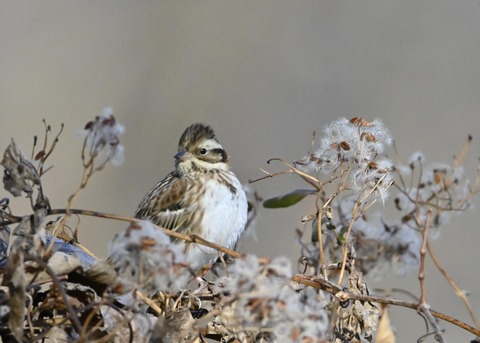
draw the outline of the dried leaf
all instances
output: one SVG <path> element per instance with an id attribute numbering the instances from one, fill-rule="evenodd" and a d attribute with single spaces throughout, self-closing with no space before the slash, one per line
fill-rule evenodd
<path id="1" fill-rule="evenodd" d="M 384 304 L 381 308 L 381 316 L 380 320 L 378 324 L 376 338 L 375 343 L 395 343 L 396 341 L 395 335 L 392 328 L 389 318 L 388 307 Z"/>
<path id="2" fill-rule="evenodd" d="M 49 260 L 48 264 L 57 275 L 64 275 L 76 271 L 84 276 L 87 280 L 100 285 L 112 286 L 116 284 L 118 276 L 112 265 L 89 254 L 79 247 L 75 245 L 66 242 L 56 237 L 53 250 L 56 251 Z M 50 244 L 52 237 L 48 235 L 46 245 Z"/>
<path id="3" fill-rule="evenodd" d="M 68 334 L 62 329 L 60 327 L 54 326 L 48 332 L 45 337 L 47 342 L 56 343 L 60 343 L 67 342 L 71 340 Z"/>
<path id="4" fill-rule="evenodd" d="M 198 330 L 195 329 L 195 322 L 189 310 L 187 309 L 183 309 L 175 312 L 167 318 L 161 317 L 158 320 L 153 332 L 151 339 L 153 341 L 163 343 L 174 343 L 178 342 L 193 343 L 198 341 L 199 337 Z"/>
<path id="5" fill-rule="evenodd" d="M 118 273 L 114 270 L 113 266 L 106 262 L 99 259 L 92 268 L 85 272 L 86 278 L 91 281 L 103 285 L 112 286 L 118 283 Z"/>
<path id="6" fill-rule="evenodd" d="M 355 337 L 363 337 L 362 342 L 365 340 L 371 342 L 378 324 L 379 310 L 373 303 L 366 301 L 361 301 L 357 300 L 353 301 L 345 299 L 346 293 L 342 292 L 337 292 L 336 297 L 341 305 L 337 310 L 338 318 L 335 324 L 336 331 L 339 338 L 341 337 L 350 339 L 349 341 Z M 368 295 L 368 288 L 361 274 L 353 270 L 350 275 L 348 281 L 348 291 L 354 294 L 364 295 Z"/>
<path id="7" fill-rule="evenodd" d="M 6 263 L 8 254 L 8 248 L 10 240 L 10 230 L 8 226 L 1 226 L 0 229 L 0 267 L 4 265 Z"/>
<path id="8" fill-rule="evenodd" d="M 61 239 L 55 238 L 54 246 L 54 250 L 60 252 L 73 256 L 78 259 L 80 265 L 84 271 L 89 270 L 97 261 L 97 259 L 80 248 Z M 51 243 L 52 236 L 47 236 L 46 241 L 46 245 L 52 244 Z"/>
<path id="9" fill-rule="evenodd" d="M 12 139 L 12 143 L 6 148 L 1 165 L 5 168 L 5 172 L 3 180 L 5 189 L 15 196 L 20 196 L 24 192 L 28 194 L 32 194 L 34 185 L 40 185 L 41 181 L 36 169 L 32 163 L 28 159 L 24 157 L 16 143 Z"/>
<path id="10" fill-rule="evenodd" d="M 9 256 L 2 282 L 2 285 L 8 286 L 10 295 L 8 303 L 10 310 L 8 325 L 14 337 L 19 341 L 23 341 L 23 333 L 24 321 L 26 313 L 26 308 L 25 303 L 26 299 L 25 290 L 26 283 L 25 276 L 25 271 L 23 267 L 24 263 L 23 251 L 13 251 Z"/>
<path id="11" fill-rule="evenodd" d="M 81 262 L 76 256 L 67 254 L 60 251 L 56 251 L 50 258 L 48 261 L 48 264 L 53 271 L 54 271 L 56 275 L 65 275 L 82 266 Z"/>

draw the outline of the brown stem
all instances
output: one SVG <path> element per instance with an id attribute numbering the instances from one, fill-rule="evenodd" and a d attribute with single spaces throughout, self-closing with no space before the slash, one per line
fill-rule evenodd
<path id="1" fill-rule="evenodd" d="M 292 281 L 323 290 L 334 295 L 339 292 L 343 291 L 343 293 L 349 299 L 357 300 L 365 302 L 373 302 L 404 307 L 417 310 L 421 304 L 417 302 L 409 302 L 380 296 L 355 294 L 344 290 L 336 284 L 324 279 L 320 276 L 308 276 L 297 274 L 291 277 Z M 455 318 L 443 313 L 431 309 L 430 312 L 434 317 L 441 319 L 457 326 L 477 336 L 480 336 L 480 330 L 473 327 Z"/>
<path id="2" fill-rule="evenodd" d="M 325 254 L 323 244 L 323 239 L 321 227 L 322 227 L 322 223 L 323 209 L 320 209 L 320 207 L 318 203 L 319 199 L 318 196 L 316 201 L 317 211 L 317 232 L 318 236 L 319 254 L 319 260 L 320 270 L 325 279 L 327 279 L 327 277 L 325 265 Z"/>
<path id="3" fill-rule="evenodd" d="M 456 295 L 461 298 L 465 305 L 474 324 L 477 329 L 480 329 L 480 326 L 477 318 L 465 294 L 457 285 L 453 279 L 447 271 L 443 267 L 438 259 L 434 253 L 431 245 L 427 241 L 427 247 L 429 254 L 438 270 L 440 271 L 454 290 Z"/>
<path id="4" fill-rule="evenodd" d="M 438 342 L 444 343 L 443 331 L 440 327 L 437 322 L 433 317 L 430 306 L 427 302 L 426 298 L 425 275 L 425 258 L 427 250 L 428 238 L 428 232 L 430 225 L 431 218 L 432 214 L 432 210 L 428 208 L 426 215 L 426 219 L 424 228 L 422 234 L 422 243 L 420 251 L 420 264 L 418 277 L 420 285 L 421 296 L 420 297 L 420 304 L 417 309 L 423 315 L 433 328 L 435 332 L 435 337 Z"/>
<path id="5" fill-rule="evenodd" d="M 426 298 L 425 279 L 425 256 L 427 251 L 428 231 L 432 212 L 429 208 L 426 215 L 426 221 L 425 226 L 422 233 L 422 243 L 420 251 L 420 264 L 418 277 L 420 285 L 421 296 L 420 297 L 420 304 L 427 304 Z"/>
<path id="6" fill-rule="evenodd" d="M 188 235 L 184 234 L 161 227 L 152 223 L 156 228 L 162 231 L 166 234 L 172 237 L 188 242 L 195 243 L 216 249 L 217 250 L 224 253 L 236 258 L 241 257 L 241 254 L 233 250 L 226 248 L 222 246 L 206 240 L 198 236 L 194 235 Z M 72 214 L 91 216 L 128 222 L 135 222 L 140 221 L 140 219 L 132 217 L 113 214 L 94 211 L 79 209 L 70 209 L 68 211 Z M 67 212 L 67 209 L 53 209 L 48 212 L 48 215 L 63 214 Z"/>

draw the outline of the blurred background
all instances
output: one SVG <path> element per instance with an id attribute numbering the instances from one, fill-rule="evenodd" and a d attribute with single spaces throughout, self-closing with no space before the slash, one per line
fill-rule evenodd
<path id="1" fill-rule="evenodd" d="M 476 1 L 427 0 L 423 1 L 131 1 L 116 0 L 92 1 L 47 1 L 0 2 L 0 146 L 3 151 L 13 136 L 26 154 L 30 153 L 33 134 L 43 135 L 42 117 L 46 119 L 55 133 L 64 122 L 65 130 L 50 162 L 54 167 L 44 178 L 45 190 L 54 208 L 64 207 L 68 196 L 78 186 L 82 170 L 80 160 L 81 141 L 75 133 L 106 106 L 113 106 L 116 117 L 127 128 L 122 140 L 126 153 L 124 165 L 109 168 L 95 176 L 74 207 L 131 215 L 146 192 L 172 169 L 178 140 L 186 126 L 197 121 L 212 125 L 231 158 L 235 173 L 245 182 L 263 175 L 259 168 L 275 171 L 281 167 L 266 165 L 267 158 L 280 157 L 290 161 L 303 157 L 309 150 L 313 129 L 320 130 L 336 118 L 361 116 L 369 120 L 380 117 L 392 133 L 401 159 L 420 149 L 427 155 L 427 162 L 450 162 L 470 133 L 475 137 L 465 170 L 474 178 L 480 144 L 480 4 Z M 460 286 L 470 292 L 473 308 L 480 315 L 479 214 L 471 211 L 452 218 L 433 245 L 441 261 Z M 300 249 L 294 238 L 294 229 L 301 226 L 300 218 L 312 211 L 313 205 L 307 201 L 287 210 L 260 209 L 255 236 L 249 235 L 241 241 L 238 250 L 265 256 L 288 255 L 295 261 Z M 472 323 L 462 304 L 432 264 L 427 262 L 427 296 L 433 308 Z M 108 256 L 108 243 L 115 234 L 124 230 L 126 224 L 81 217 L 79 225 L 80 241 L 101 257 Z M 399 342 L 412 342 L 425 333 L 425 322 L 412 310 L 393 308 L 392 315 Z M 302 186 L 301 181 L 291 175 L 252 184 L 262 198 L 268 198 Z M 392 274 L 383 280 L 369 283 L 370 287 L 404 288 L 420 295 L 415 271 L 403 278 Z M 451 341 L 466 342 L 474 337 L 451 325 L 442 323 Z M 12 199 L 12 209 L 28 211 L 26 199 Z"/>

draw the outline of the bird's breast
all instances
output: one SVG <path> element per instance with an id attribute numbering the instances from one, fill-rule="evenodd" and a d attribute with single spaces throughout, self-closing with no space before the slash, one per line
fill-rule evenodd
<path id="1" fill-rule="evenodd" d="M 241 184 L 234 174 L 230 172 L 221 174 L 210 178 L 202 184 L 202 191 L 203 195 L 198 198 L 198 205 L 193 214 L 191 223 L 198 223 L 198 227 L 192 227 L 192 231 L 207 240 L 226 247 L 230 249 L 234 248 L 236 242 L 245 229 L 247 218 L 247 201 L 245 193 Z"/>

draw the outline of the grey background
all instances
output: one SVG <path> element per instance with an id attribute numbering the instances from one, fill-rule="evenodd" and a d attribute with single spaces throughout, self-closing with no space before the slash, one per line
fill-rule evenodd
<path id="1" fill-rule="evenodd" d="M 470 133 L 475 138 L 467 170 L 473 177 L 480 148 L 480 3 L 475 1 L 193 1 L 29 1 L 0 3 L 0 144 L 3 150 L 12 136 L 29 153 L 33 134 L 43 135 L 41 118 L 46 118 L 56 131 L 62 121 L 67 126 L 51 162 L 55 167 L 44 177 L 45 189 L 54 207 L 63 207 L 69 194 L 78 184 L 81 173 L 79 155 L 81 143 L 74 133 L 108 104 L 114 106 L 116 118 L 127 127 L 122 141 L 126 149 L 125 163 L 96 176 L 74 206 L 130 215 L 147 190 L 171 169 L 179 136 L 185 127 L 196 120 L 211 124 L 232 159 L 234 170 L 243 181 L 263 175 L 258 168 L 279 169 L 264 162 L 273 156 L 292 160 L 302 157 L 309 148 L 312 130 L 321 128 L 340 116 L 362 116 L 367 119 L 382 118 L 394 137 L 401 157 L 406 158 L 414 151 L 423 150 L 429 162 L 449 162 Z M 460 286 L 471 292 L 471 301 L 478 315 L 480 311 L 479 289 L 478 214 L 472 211 L 452 219 L 433 244 L 441 260 Z M 246 237 L 238 249 L 266 256 L 298 256 L 298 247 L 293 238 L 293 231 L 302 216 L 312 210 L 313 204 L 306 203 L 285 211 L 262 210 L 258 220 L 257 239 Z M 434 308 L 471 323 L 460 301 L 429 261 L 427 275 L 428 298 Z M 80 218 L 80 241 L 102 257 L 106 255 L 109 240 L 126 226 L 122 223 Z M 400 342 L 412 342 L 424 332 L 424 322 L 412 310 L 394 308 L 392 315 Z M 296 178 L 284 177 L 253 184 L 262 197 L 270 197 L 303 185 Z M 406 277 L 390 275 L 382 282 L 371 283 L 372 287 L 403 287 L 419 295 L 415 271 Z M 445 325 L 450 341 L 467 341 L 474 338 L 450 325 Z M 12 208 L 27 210 L 26 200 L 13 199 Z"/>

